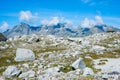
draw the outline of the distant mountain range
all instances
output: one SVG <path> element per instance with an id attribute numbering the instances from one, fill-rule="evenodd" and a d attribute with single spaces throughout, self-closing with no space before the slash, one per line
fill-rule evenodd
<path id="1" fill-rule="evenodd" d="M 13 37 L 13 36 L 18 35 L 20 36 L 25 35 L 33 34 L 42 35 L 52 35 L 65 37 L 69 36 L 70 37 L 81 37 L 91 35 L 97 33 L 99 33 L 109 31 L 120 31 L 120 29 L 104 25 L 96 25 L 90 28 L 84 28 L 80 27 L 74 28 L 70 27 L 65 23 L 59 23 L 56 25 L 49 26 L 47 25 L 33 26 L 29 26 L 31 25 L 25 23 L 21 23 L 15 26 L 11 29 L 9 29 L 2 33 L 8 38 Z"/>

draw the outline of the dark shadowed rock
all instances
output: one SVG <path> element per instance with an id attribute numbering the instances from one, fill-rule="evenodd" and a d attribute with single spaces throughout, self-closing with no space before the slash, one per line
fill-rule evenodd
<path id="1" fill-rule="evenodd" d="M 1 32 L 0 35 L 0 41 L 6 41 L 7 39 Z"/>

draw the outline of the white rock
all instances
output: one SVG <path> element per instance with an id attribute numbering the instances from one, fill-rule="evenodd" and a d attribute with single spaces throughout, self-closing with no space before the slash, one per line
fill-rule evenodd
<path id="1" fill-rule="evenodd" d="M 80 74 L 81 72 L 81 70 L 80 69 L 76 69 L 76 74 Z"/>
<path id="2" fill-rule="evenodd" d="M 90 50 L 91 52 L 102 53 L 103 53 L 103 52 L 106 48 L 102 46 L 94 45 L 96 46 L 93 46 Z"/>
<path id="3" fill-rule="evenodd" d="M 47 73 L 55 73 L 59 71 L 60 69 L 57 67 L 52 67 L 54 68 L 49 68 L 46 70 L 44 71 Z"/>
<path id="4" fill-rule="evenodd" d="M 74 62 L 71 66 L 75 68 L 76 69 L 84 69 L 86 66 L 82 58 L 80 58 Z"/>
<path id="5" fill-rule="evenodd" d="M 87 68 L 84 69 L 83 75 L 85 76 L 89 75 L 93 75 L 94 73 L 92 69 L 87 67 Z"/>
<path id="6" fill-rule="evenodd" d="M 14 36 L 14 40 L 17 41 L 15 40 L 19 40 L 20 36 L 19 35 L 17 36 L 18 35 Z"/>
<path id="7" fill-rule="evenodd" d="M 38 76 L 38 80 L 50 80 L 50 76 L 52 76 L 50 74 L 46 74 L 44 75 L 40 75 Z"/>
<path id="8" fill-rule="evenodd" d="M 0 75 L 0 80 L 5 80 L 5 78 L 1 76 Z"/>
<path id="9" fill-rule="evenodd" d="M 35 56 L 32 50 L 28 49 L 18 48 L 17 47 L 16 56 L 14 60 L 17 61 L 22 61 L 35 60 Z"/>
<path id="10" fill-rule="evenodd" d="M 22 73 L 19 77 L 20 78 L 30 77 L 34 77 L 35 76 L 35 72 L 31 70 L 30 71 Z"/>
<path id="11" fill-rule="evenodd" d="M 9 66 L 5 71 L 4 73 L 3 71 L 3 76 L 4 76 L 8 78 L 10 78 L 14 76 L 18 76 L 19 75 L 21 71 L 15 66 Z"/>
<path id="12" fill-rule="evenodd" d="M 9 38 L 8 41 L 13 41 L 13 38 Z"/>
<path id="13" fill-rule="evenodd" d="M 29 69 L 29 64 L 26 63 L 22 65 L 24 66 L 24 67 L 28 69 Z"/>
<path id="14" fill-rule="evenodd" d="M 24 35 L 20 37 L 20 40 L 27 40 L 28 36 L 26 35 Z"/>
<path id="15" fill-rule="evenodd" d="M 82 47 L 85 48 L 89 46 L 90 42 L 88 41 L 82 41 Z"/>
<path id="16" fill-rule="evenodd" d="M 115 71 L 120 72 L 120 58 L 101 58 L 103 59 L 98 59 L 94 60 L 94 65 L 95 63 L 94 67 L 98 69 L 102 69 L 101 70 L 102 73 L 111 72 Z M 107 60 L 104 65 L 100 65 L 98 64 L 100 61 L 101 60 Z"/>
<path id="17" fill-rule="evenodd" d="M 102 77 L 104 79 L 108 79 L 110 77 L 106 74 L 103 74 Z"/>
<path id="18" fill-rule="evenodd" d="M 37 35 L 36 34 L 32 34 L 30 40 L 29 38 L 27 42 L 30 43 L 35 42 L 39 39 Z"/>

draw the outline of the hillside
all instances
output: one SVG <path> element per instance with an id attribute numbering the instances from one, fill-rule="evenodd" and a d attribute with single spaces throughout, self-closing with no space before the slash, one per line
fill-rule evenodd
<path id="1" fill-rule="evenodd" d="M 34 80 L 50 80 L 48 79 L 55 80 L 75 80 L 79 79 L 84 80 L 99 80 L 103 78 L 107 78 L 111 79 L 112 78 L 116 78 L 112 72 L 117 72 L 119 76 L 120 72 L 119 70 L 120 50 L 120 32 L 110 32 L 108 33 L 102 33 L 96 34 L 82 38 L 78 37 L 76 38 L 71 38 L 57 37 L 52 35 L 48 35 L 44 36 L 40 35 L 39 36 L 34 34 L 28 35 L 24 35 L 20 37 L 18 36 L 13 37 L 15 38 L 11 38 L 6 42 L 0 42 L 0 56 L 1 54 L 0 61 L 0 79 L 10 78 L 19 80 L 23 79 Z"/>

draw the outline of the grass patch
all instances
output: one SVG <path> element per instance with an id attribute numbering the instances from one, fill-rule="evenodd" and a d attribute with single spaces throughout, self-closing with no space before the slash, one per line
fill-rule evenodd
<path id="1" fill-rule="evenodd" d="M 12 65 L 16 65 L 20 63 L 21 62 L 16 62 L 14 61 L 14 57 L 12 56 L 3 56 L 5 57 L 1 57 L 0 60 L 0 67 Z M 7 62 L 8 59 L 10 62 Z"/>
<path id="2" fill-rule="evenodd" d="M 101 71 L 101 69 L 98 69 L 94 68 L 94 64 L 92 59 L 88 58 L 83 58 L 84 63 L 85 61 L 86 66 L 92 69 L 94 73 L 97 73 Z"/>
<path id="3" fill-rule="evenodd" d="M 6 70 L 4 69 L 0 69 L 0 75 L 2 75 L 2 73 Z"/>
<path id="4" fill-rule="evenodd" d="M 98 65 L 102 65 L 106 64 L 106 63 L 102 61 L 103 62 L 99 62 Z"/>
<path id="5" fill-rule="evenodd" d="M 85 61 L 86 66 L 92 68 L 94 64 L 93 65 L 93 60 L 89 58 L 83 58 L 84 63 Z"/>
<path id="6" fill-rule="evenodd" d="M 60 68 L 60 71 L 65 73 L 75 70 L 72 66 L 67 65 L 65 66 Z"/>

